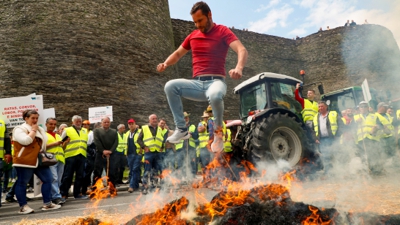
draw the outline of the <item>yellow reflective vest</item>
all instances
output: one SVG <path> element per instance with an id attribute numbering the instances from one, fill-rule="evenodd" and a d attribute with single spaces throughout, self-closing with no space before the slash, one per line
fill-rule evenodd
<path id="1" fill-rule="evenodd" d="M 139 154 L 141 153 L 141 148 L 137 141 L 140 133 L 141 133 L 142 130 L 141 129 L 137 129 L 133 137 L 133 143 L 136 147 L 136 153 Z M 128 147 L 128 140 L 131 133 L 131 131 L 127 131 L 129 132 L 126 132 L 125 141 L 126 145 L 126 149 L 124 154 L 127 155 Z"/>
<path id="2" fill-rule="evenodd" d="M 65 157 L 63 148 L 59 145 L 55 145 L 57 146 L 53 146 L 46 149 L 47 152 L 52 153 L 54 154 L 57 160 L 58 161 L 63 163 L 64 165 L 65 163 Z M 51 134 L 50 134 L 46 132 L 46 134 L 48 138 L 47 145 L 57 142 L 62 141 L 62 140 L 59 134 L 56 133 L 54 138 Z"/>
<path id="3" fill-rule="evenodd" d="M 189 146 L 193 147 L 191 148 L 196 148 L 196 144 L 194 139 L 191 136 L 189 139 Z M 183 147 L 184 140 L 181 140 L 180 142 L 176 144 L 176 150 L 182 149 Z M 196 128 L 193 124 L 189 126 L 188 130 L 189 132 L 194 133 Z"/>
<path id="4" fill-rule="evenodd" d="M 87 149 L 88 133 L 87 129 L 83 128 L 82 127 L 79 133 L 79 135 L 77 132 L 74 127 L 67 127 L 69 128 L 65 128 L 66 134 L 70 139 L 70 141 L 67 145 L 65 151 L 65 158 L 67 158 L 75 156 L 81 154 L 86 157 L 87 155 Z"/>
<path id="5" fill-rule="evenodd" d="M 366 138 L 377 141 L 380 141 L 379 137 L 376 135 L 372 135 L 373 127 L 377 125 L 376 124 L 377 117 L 375 114 L 369 113 L 365 118 L 364 115 L 360 114 L 354 116 L 355 121 L 358 121 L 360 118 L 362 121 L 363 122 L 359 123 L 357 133 L 357 140 L 360 141 L 361 141 Z"/>
<path id="6" fill-rule="evenodd" d="M 227 152 L 232 152 L 233 150 L 232 151 L 231 136 L 231 130 L 228 128 L 226 128 L 226 133 L 223 137 L 224 141 L 224 151 Z"/>
<path id="7" fill-rule="evenodd" d="M 332 134 L 335 136 L 338 128 L 337 119 L 337 115 L 338 115 L 336 111 L 329 111 L 328 114 L 328 119 L 329 121 Z M 314 117 L 313 122 L 314 126 L 314 130 L 316 134 L 317 138 L 319 135 L 319 128 L 318 130 L 319 116 L 321 114 L 316 114 Z"/>
<path id="8" fill-rule="evenodd" d="M 5 152 L 4 144 L 5 142 L 4 143 L 5 139 L 5 135 L 4 137 L 6 130 L 5 122 L 2 120 L 0 120 L 0 158 L 4 158 Z"/>
<path id="9" fill-rule="evenodd" d="M 162 131 L 160 127 L 157 127 L 157 129 L 156 136 L 153 136 L 148 125 L 144 125 L 143 127 L 142 125 L 143 139 L 144 145 L 148 147 L 151 152 L 155 152 L 155 151 L 159 152 L 162 151 L 162 146 L 164 137 L 162 135 Z"/>
<path id="10" fill-rule="evenodd" d="M 310 100 L 306 99 L 304 99 L 304 108 L 301 113 L 302 113 L 303 121 L 305 122 L 313 119 L 318 112 L 318 103 L 315 101 L 311 102 Z"/>
<path id="11" fill-rule="evenodd" d="M 206 127 L 205 128 L 205 131 L 201 133 L 199 133 L 199 148 L 206 148 L 207 145 L 209 140 L 209 134 L 207 130 L 207 126 L 208 126 L 206 122 L 202 121 L 201 122 L 202 126 Z"/>
<path id="12" fill-rule="evenodd" d="M 118 145 L 116 149 L 116 152 L 124 153 L 124 155 L 127 150 L 127 138 L 128 134 L 126 133 L 122 134 L 122 138 L 121 135 L 118 131 L 117 133 L 118 139 Z"/>
<path id="13" fill-rule="evenodd" d="M 390 115 L 386 113 L 387 119 L 386 117 L 381 115 L 380 113 L 376 113 L 377 118 L 378 118 L 384 127 L 390 131 L 390 134 L 387 134 L 383 131 L 385 130 L 379 130 L 377 136 L 380 138 L 385 138 L 393 136 L 395 130 L 393 124 L 392 126 L 393 119 Z"/>
<path id="14" fill-rule="evenodd" d="M 397 114 L 397 119 L 400 120 L 400 108 L 398 111 L 397 109 L 396 116 Z M 398 133 L 400 136 L 400 126 L 398 126 Z"/>

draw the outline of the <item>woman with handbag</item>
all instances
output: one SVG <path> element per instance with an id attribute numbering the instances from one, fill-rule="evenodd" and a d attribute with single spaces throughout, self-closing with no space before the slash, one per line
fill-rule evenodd
<path id="1" fill-rule="evenodd" d="M 38 156 L 40 152 L 44 152 L 46 148 L 47 138 L 46 132 L 37 124 L 39 115 L 37 111 L 33 110 L 25 110 L 22 114 L 24 121 L 26 122 L 14 128 L 12 136 L 14 143 L 13 165 L 16 169 L 18 178 L 16 184 L 15 191 L 18 202 L 20 206 L 19 214 L 28 214 L 33 212 L 34 210 L 27 205 L 26 196 L 26 188 L 30 178 L 33 174 L 37 175 L 42 182 L 42 186 L 41 190 L 43 198 L 44 205 L 41 209 L 45 211 L 57 209 L 62 207 L 51 202 L 51 190 L 52 174 L 48 166 L 39 166 Z"/>

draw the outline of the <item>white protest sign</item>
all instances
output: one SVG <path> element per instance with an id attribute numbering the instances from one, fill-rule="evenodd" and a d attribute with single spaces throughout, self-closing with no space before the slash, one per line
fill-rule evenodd
<path id="1" fill-rule="evenodd" d="M 361 86 L 362 88 L 364 99 L 367 103 L 368 102 L 372 99 L 368 83 L 367 79 L 365 79 L 362 84 Z"/>
<path id="2" fill-rule="evenodd" d="M 101 121 L 101 119 L 105 117 L 109 117 L 111 122 L 113 121 L 112 106 L 106 106 L 104 107 L 97 107 L 89 108 L 88 111 L 89 116 L 88 116 L 90 123 L 102 122 Z"/>
<path id="3" fill-rule="evenodd" d="M 6 98 L 0 99 L 0 117 L 6 124 L 7 128 L 12 128 L 21 124 L 25 122 L 22 116 L 22 112 L 27 109 L 31 109 L 36 110 L 39 114 L 39 118 L 38 123 L 41 127 L 45 127 L 45 118 L 41 115 L 43 115 L 43 95 L 37 95 L 35 96 L 26 96 L 20 97 Z"/>
<path id="4" fill-rule="evenodd" d="M 53 108 L 49 108 L 47 109 L 43 109 L 43 114 L 44 120 L 45 120 L 50 117 L 56 118 L 55 117 L 55 109 Z M 42 116 L 41 114 L 40 116 Z"/>

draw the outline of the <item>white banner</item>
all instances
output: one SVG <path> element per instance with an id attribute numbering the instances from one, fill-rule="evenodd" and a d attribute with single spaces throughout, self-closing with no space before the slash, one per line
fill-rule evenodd
<path id="1" fill-rule="evenodd" d="M 112 106 L 107 106 L 103 107 L 97 107 L 89 108 L 88 111 L 89 116 L 88 116 L 90 123 L 94 123 L 101 122 L 101 119 L 105 117 L 109 117 L 111 122 L 113 121 L 113 119 Z"/>
<path id="2" fill-rule="evenodd" d="M 0 117 L 6 124 L 7 128 L 12 128 L 21 124 L 25 122 L 22 116 L 22 112 L 27 109 L 32 109 L 36 110 L 39 114 L 39 118 L 38 123 L 41 127 L 45 128 L 45 120 L 43 110 L 43 95 L 37 95 L 35 96 L 26 96 L 20 97 L 6 98 L 0 99 Z"/>
<path id="3" fill-rule="evenodd" d="M 361 86 L 362 88 L 364 99 L 367 102 L 369 102 L 371 99 L 372 98 L 371 95 L 367 79 L 365 79 L 362 84 Z"/>

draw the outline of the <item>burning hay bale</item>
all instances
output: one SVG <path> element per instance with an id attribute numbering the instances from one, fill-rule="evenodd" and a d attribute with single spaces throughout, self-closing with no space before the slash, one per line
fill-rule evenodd
<path id="1" fill-rule="evenodd" d="M 127 225 L 138 225 L 161 224 L 166 224 L 183 225 L 190 224 L 185 220 L 179 218 L 179 217 L 182 211 L 187 209 L 189 202 L 185 197 L 181 197 L 180 199 L 173 201 L 168 204 L 167 204 L 161 209 L 160 209 L 153 213 L 149 214 L 140 215 L 134 218 L 127 223 Z"/>
<path id="2" fill-rule="evenodd" d="M 141 215 L 136 217 L 126 224 L 128 225 L 151 224 L 194 224 L 198 225 L 207 224 L 211 222 L 215 224 L 297 224 L 304 222 L 304 224 L 329 224 L 338 217 L 338 212 L 334 209 L 320 209 L 306 204 L 293 202 L 290 198 L 289 192 L 284 186 L 277 184 L 269 184 L 256 187 L 250 190 L 229 190 L 220 192 L 208 203 L 198 206 L 195 210 L 197 216 L 191 221 L 180 218 L 181 210 L 186 210 L 189 203 L 187 199 L 183 197 L 166 205 L 163 209 L 159 210 L 151 214 Z"/>

